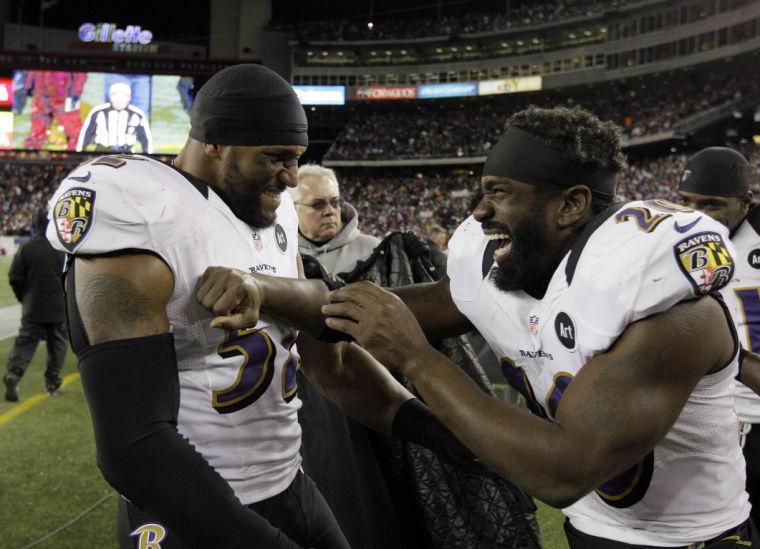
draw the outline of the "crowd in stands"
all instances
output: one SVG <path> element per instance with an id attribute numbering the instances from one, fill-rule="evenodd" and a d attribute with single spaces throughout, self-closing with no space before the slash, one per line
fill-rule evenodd
<path id="1" fill-rule="evenodd" d="M 546 1 L 513 1 L 508 10 L 497 12 L 472 12 L 453 14 L 437 13 L 435 7 L 428 7 L 424 13 L 417 11 L 373 18 L 372 28 L 368 27 L 366 17 L 325 22 L 306 22 L 289 26 L 294 27 L 297 36 L 302 42 L 321 41 L 381 40 L 458 35 L 510 29 L 518 27 L 537 25 L 605 12 L 638 0 L 545 0 Z"/>
<path id="2" fill-rule="evenodd" d="M 1 162 L 0 167 L 0 235 L 9 235 L 28 234 L 32 217 L 35 211 L 46 204 L 51 197 L 56 185 L 73 166 L 60 163 L 39 163 Z"/>
<path id="3" fill-rule="evenodd" d="M 433 172 L 422 174 L 412 174 L 400 177 L 396 175 L 383 176 L 379 169 L 365 170 L 338 170 L 345 199 L 352 203 L 358 211 L 363 231 L 379 237 L 391 231 L 412 231 L 424 234 L 434 225 L 439 225 L 451 233 L 468 214 L 471 200 L 479 184 L 479 166 L 462 173 Z M 631 162 L 628 168 L 618 179 L 618 198 L 622 200 L 661 198 L 672 201 L 676 201 L 676 191 L 687 157 L 684 153 Z M 752 171 L 750 179 L 753 184 L 756 200 L 760 197 L 760 149 L 745 147 L 738 148 L 751 161 Z M 378 204 L 390 205 L 385 208 L 378 208 Z"/>
<path id="4" fill-rule="evenodd" d="M 647 85 L 643 82 L 621 83 L 595 91 L 581 90 L 581 95 L 573 95 L 571 90 L 500 96 L 463 102 L 451 100 L 428 103 L 420 101 L 413 105 L 391 109 L 360 108 L 335 140 L 324 158 L 332 160 L 369 160 L 430 157 L 465 157 L 485 155 L 503 131 L 505 121 L 513 113 L 531 104 L 548 107 L 558 105 L 570 106 L 579 105 L 591 110 L 602 119 L 615 121 L 630 139 L 672 130 L 675 123 L 699 112 L 744 97 L 760 97 L 760 77 L 745 74 L 738 76 L 724 76 L 710 81 L 670 80 L 664 77 Z"/>
<path id="5" fill-rule="evenodd" d="M 479 184 L 481 165 L 468 168 L 431 168 L 419 173 L 406 169 L 338 169 L 344 199 L 356 206 L 363 232 L 380 237 L 392 231 L 413 231 L 424 235 L 433 226 L 441 226 L 450 233 L 468 214 L 470 204 Z M 39 208 L 45 206 L 62 177 L 75 166 L 71 163 L 5 162 L 0 165 L 0 235 L 28 234 L 32 214 Z M 675 201 L 677 187 L 686 159 L 683 153 L 658 158 L 633 161 L 619 179 L 618 194 L 620 199 L 644 199 L 656 197 Z M 750 159 L 753 171 L 751 175 L 756 197 L 760 197 L 760 148 L 750 144 L 738 149 Z"/>

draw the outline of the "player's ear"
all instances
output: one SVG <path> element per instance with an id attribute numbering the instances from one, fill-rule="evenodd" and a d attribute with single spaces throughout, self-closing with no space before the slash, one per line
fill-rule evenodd
<path id="1" fill-rule="evenodd" d="M 557 224 L 560 229 L 570 228 L 576 225 L 587 217 L 587 212 L 591 212 L 592 195 L 590 189 L 584 185 L 577 185 L 566 189 L 561 193 L 562 201 L 560 205 L 559 215 L 557 219 Z"/>
<path id="2" fill-rule="evenodd" d="M 750 189 L 742 198 L 741 205 L 741 209 L 743 213 L 746 213 L 750 208 L 752 204 L 753 193 Z"/>
<path id="3" fill-rule="evenodd" d="M 212 158 L 219 158 L 221 155 L 221 149 L 220 145 L 216 144 L 206 143 L 202 143 L 203 150 L 206 155 Z"/>

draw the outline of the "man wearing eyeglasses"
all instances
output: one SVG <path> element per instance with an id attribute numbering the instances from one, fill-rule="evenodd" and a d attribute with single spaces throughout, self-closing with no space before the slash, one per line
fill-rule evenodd
<path id="1" fill-rule="evenodd" d="M 366 549 L 385 549 L 404 546 L 403 536 L 392 497 L 374 452 L 371 437 L 365 429 L 324 398 L 305 376 L 298 373 L 299 398 L 303 403 L 298 415 L 302 431 L 301 455 L 303 467 L 328 502 L 351 546 Z M 299 253 L 315 257 L 325 269 L 334 274 L 351 271 L 357 262 L 370 256 L 380 239 L 360 232 L 355 208 L 341 200 L 339 186 L 334 170 L 309 163 L 299 168 L 299 185 L 291 190 L 299 221 Z"/>
<path id="2" fill-rule="evenodd" d="M 351 271 L 359 260 L 366 259 L 380 242 L 378 238 L 361 232 L 358 227 L 358 214 L 353 206 L 341 200 L 339 186 L 335 172 L 331 169 L 314 164 L 299 167 L 299 185 L 291 191 L 296 207 L 299 223 L 299 253 L 313 256 L 331 273 L 339 273 Z"/>

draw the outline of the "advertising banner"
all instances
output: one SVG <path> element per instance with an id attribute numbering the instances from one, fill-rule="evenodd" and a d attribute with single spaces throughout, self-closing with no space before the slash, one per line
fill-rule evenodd
<path id="1" fill-rule="evenodd" d="M 417 86 L 417 98 L 422 99 L 443 98 L 450 97 L 473 96 L 478 95 L 478 87 L 477 82 L 461 82 L 457 83 L 431 84 Z"/>
<path id="2" fill-rule="evenodd" d="M 356 100 L 402 100 L 415 99 L 417 96 L 417 88 L 414 86 L 361 86 L 356 89 Z"/>
<path id="3" fill-rule="evenodd" d="M 309 86 L 295 85 L 293 87 L 302 105 L 345 105 L 345 86 Z"/>
<path id="4" fill-rule="evenodd" d="M 531 91 L 538 91 L 542 89 L 542 76 L 531 76 L 527 77 L 520 77 L 504 79 L 479 81 L 478 86 L 478 95 L 487 95 L 526 92 Z"/>

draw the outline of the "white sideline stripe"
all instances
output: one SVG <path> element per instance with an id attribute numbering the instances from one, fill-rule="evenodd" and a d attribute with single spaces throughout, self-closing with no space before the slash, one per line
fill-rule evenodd
<path id="1" fill-rule="evenodd" d="M 21 320 L 21 304 L 0 308 L 0 340 L 17 335 Z"/>
<path id="2" fill-rule="evenodd" d="M 46 391 L 41 391 L 15 405 L 5 412 L 0 415 L 0 426 L 1 426 L 18 416 L 26 412 L 39 404 L 50 396 Z M 64 376 L 61 388 L 64 388 L 72 382 L 78 380 L 80 376 L 79 372 L 75 372 Z"/>

